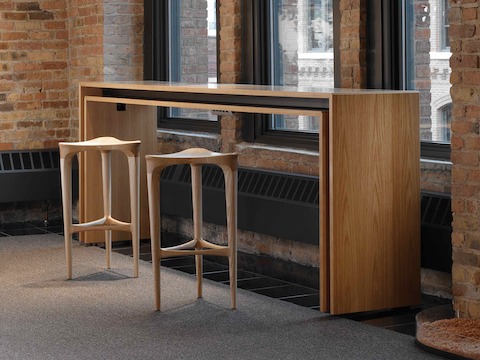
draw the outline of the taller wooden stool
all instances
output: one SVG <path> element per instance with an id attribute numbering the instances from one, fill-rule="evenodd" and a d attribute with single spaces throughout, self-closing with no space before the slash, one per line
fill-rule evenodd
<path id="1" fill-rule="evenodd" d="M 155 306 L 156 310 L 160 310 L 160 261 L 164 258 L 189 255 L 195 255 L 197 284 L 197 297 L 202 298 L 202 255 L 209 255 L 224 256 L 229 258 L 229 265 L 231 304 L 232 309 L 236 308 L 237 267 L 236 263 L 237 233 L 237 154 L 233 153 L 223 154 L 200 148 L 193 148 L 171 154 L 146 156 L 147 178 L 151 239 L 153 272 L 154 276 Z M 191 168 L 194 238 L 186 243 L 170 247 L 162 248 L 160 238 L 161 229 L 160 220 L 160 208 L 159 204 L 160 194 L 159 181 L 162 170 L 168 166 L 188 164 Z M 205 163 L 219 166 L 223 171 L 225 182 L 227 229 L 228 242 L 226 246 L 222 246 L 208 242 L 202 238 L 202 167 Z"/>
<path id="2" fill-rule="evenodd" d="M 107 266 L 110 270 L 111 246 L 111 230 L 130 232 L 132 237 L 132 241 L 134 264 L 134 277 L 138 277 L 139 241 L 139 188 L 140 166 L 139 158 L 140 140 L 124 141 L 111 137 L 100 137 L 94 139 L 78 142 L 59 142 L 63 214 L 67 272 L 67 278 L 72 279 L 72 234 L 85 231 L 104 230 L 105 234 L 106 258 Z M 72 158 L 79 152 L 100 151 L 102 167 L 103 216 L 102 218 L 84 223 L 72 224 Z M 130 222 L 121 221 L 112 217 L 111 151 L 119 151 L 125 154 L 128 160 L 129 176 L 130 208 Z"/>

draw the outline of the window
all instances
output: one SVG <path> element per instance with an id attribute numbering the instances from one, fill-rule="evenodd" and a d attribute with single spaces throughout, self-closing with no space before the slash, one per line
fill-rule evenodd
<path id="1" fill-rule="evenodd" d="M 333 8 L 331 0 L 327 1 L 309 0 L 306 5 L 307 5 L 306 17 L 307 21 L 306 28 L 307 28 L 308 50 L 310 52 L 333 52 Z M 302 27 L 299 23 L 300 29 Z"/>
<path id="2" fill-rule="evenodd" d="M 244 19 L 251 21 L 244 25 L 248 30 L 245 62 L 247 71 L 245 82 L 257 84 L 269 84 L 285 86 L 299 86 L 334 87 L 334 4 L 333 0 L 275 0 L 261 1 L 249 0 L 244 7 Z M 270 116 L 257 116 L 257 121 L 246 121 L 244 132 L 245 140 L 312 148 L 318 148 L 318 118 L 305 116 L 294 116 L 272 115 Z"/>
<path id="3" fill-rule="evenodd" d="M 438 131 L 439 133 L 439 137 L 444 140 L 449 142 L 451 139 L 451 132 L 452 110 L 452 103 L 448 103 L 450 104 L 445 105 L 439 110 L 440 114 L 439 119 L 440 117 L 441 121 L 439 121 L 439 127 Z"/>
<path id="4" fill-rule="evenodd" d="M 271 31 L 273 35 L 272 50 L 273 54 L 271 67 L 273 84 L 278 85 L 333 87 L 334 78 L 333 73 L 333 15 L 332 0 L 301 0 L 293 1 L 271 0 L 272 14 L 272 26 Z M 309 133 L 318 133 L 319 126 L 318 118 L 305 116 L 272 116 L 268 129 L 272 131 L 278 130 L 283 131 L 293 131 Z"/>
<path id="5" fill-rule="evenodd" d="M 419 91 L 420 97 L 420 126 L 421 156 L 425 158 L 448 160 L 450 156 L 450 130 L 451 115 L 446 116 L 440 108 L 447 103 L 451 103 L 450 92 L 450 75 L 451 71 L 449 61 L 451 54 L 448 47 L 448 22 L 447 18 L 448 0 L 432 0 L 428 1 L 404 0 L 395 3 L 385 0 L 369 0 L 367 10 L 367 39 L 368 87 L 375 88 L 398 89 L 414 89 Z"/>
<path id="6" fill-rule="evenodd" d="M 440 110 L 436 104 L 440 102 L 446 103 L 443 99 L 448 98 L 447 102 L 451 104 L 450 91 L 450 66 L 449 62 L 450 56 L 448 45 L 449 45 L 447 33 L 448 25 L 446 8 L 448 1 L 444 0 L 433 0 L 419 7 L 414 5 L 414 0 L 408 0 L 406 4 L 410 6 L 405 16 L 412 18 L 410 22 L 413 26 L 413 41 L 406 48 L 407 57 L 413 61 L 406 61 L 407 71 L 410 75 L 408 88 L 420 90 L 420 116 L 421 121 L 420 136 L 426 147 L 449 147 L 450 135 L 451 110 L 446 109 L 450 115 L 446 117 L 443 110 Z"/>
<path id="7" fill-rule="evenodd" d="M 191 83 L 205 83 L 217 81 L 217 33 L 216 29 L 217 5 L 215 0 L 151 0 L 145 2 L 146 21 L 145 25 L 146 43 L 146 79 L 161 80 Z M 182 108 L 162 108 L 158 113 L 158 126 L 162 128 L 168 128 L 215 132 L 218 128 L 217 116 L 211 115 L 208 111 Z M 150 44 L 152 49 L 150 53 L 147 48 Z"/>
<path id="8" fill-rule="evenodd" d="M 449 0 L 440 0 L 441 2 L 441 12 L 440 16 L 441 20 L 441 27 L 440 31 L 441 33 L 441 42 L 442 40 L 441 46 L 443 50 L 449 50 L 450 48 L 450 43 L 448 33 L 449 27 L 448 16 L 449 4 Z"/>

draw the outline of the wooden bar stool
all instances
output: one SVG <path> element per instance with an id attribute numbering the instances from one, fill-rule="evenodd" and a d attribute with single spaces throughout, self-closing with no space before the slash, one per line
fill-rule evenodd
<path id="1" fill-rule="evenodd" d="M 191 148 L 177 153 L 158 155 L 147 155 L 146 158 L 150 224 L 154 281 L 155 303 L 156 310 L 160 310 L 160 261 L 164 258 L 189 255 L 195 255 L 197 284 L 197 297 L 202 298 L 202 255 L 209 255 L 226 256 L 229 260 L 229 265 L 231 304 L 232 309 L 236 309 L 236 297 L 237 267 L 236 263 L 237 229 L 237 154 L 233 153 L 223 154 L 200 148 Z M 188 164 L 191 168 L 194 238 L 186 243 L 170 247 L 162 248 L 160 240 L 161 227 L 160 218 L 160 186 L 159 182 L 162 170 L 168 166 Z M 227 229 L 228 244 L 224 246 L 213 244 L 202 238 L 202 167 L 205 163 L 219 166 L 223 171 L 225 182 Z"/>
<path id="2" fill-rule="evenodd" d="M 138 277 L 139 241 L 139 188 L 140 166 L 139 158 L 140 140 L 124 141 L 111 137 L 100 137 L 90 140 L 78 142 L 59 142 L 62 197 L 65 244 L 66 253 L 67 275 L 68 280 L 72 278 L 72 234 L 85 231 L 105 230 L 106 261 L 108 270 L 110 268 L 111 246 L 111 230 L 130 232 L 132 237 L 132 241 L 134 264 L 134 277 Z M 78 152 L 99 151 L 101 155 L 102 170 L 103 210 L 104 214 L 102 218 L 84 223 L 72 224 L 72 159 Z M 125 154 L 128 160 L 129 176 L 130 208 L 130 222 L 121 221 L 112 217 L 112 208 L 111 151 L 119 151 Z"/>

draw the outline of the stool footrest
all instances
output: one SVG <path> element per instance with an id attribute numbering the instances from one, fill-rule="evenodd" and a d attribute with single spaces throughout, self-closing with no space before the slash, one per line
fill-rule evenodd
<path id="1" fill-rule="evenodd" d="M 71 227 L 73 233 L 77 232 L 93 230 L 108 230 L 127 231 L 127 232 L 131 231 L 131 223 L 124 222 L 110 217 L 104 217 L 99 219 L 91 221 L 84 223 L 76 224 L 72 224 Z"/>
<path id="2" fill-rule="evenodd" d="M 216 249 L 218 250 L 228 248 L 225 246 L 219 245 L 211 243 L 203 239 L 193 239 L 189 241 L 188 242 L 173 246 L 167 247 L 161 247 L 161 250 L 194 250 L 207 249 L 209 250 Z"/>
<path id="3" fill-rule="evenodd" d="M 229 248 L 223 248 L 221 249 L 202 249 L 180 250 L 168 250 L 160 249 L 160 258 L 164 258 L 180 256 L 197 255 L 201 255 L 224 256 L 229 256 Z"/>

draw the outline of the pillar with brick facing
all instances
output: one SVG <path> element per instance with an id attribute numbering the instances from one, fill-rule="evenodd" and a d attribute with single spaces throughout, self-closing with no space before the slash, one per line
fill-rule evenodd
<path id="1" fill-rule="evenodd" d="M 454 302 L 454 308 L 461 317 L 480 319 L 480 135 L 480 10 L 477 0 L 466 0 L 462 1 L 450 0 L 451 9 L 449 14 L 450 28 L 450 39 L 452 56 L 450 62 L 452 70 L 451 79 L 451 93 L 453 101 L 453 113 L 451 145 L 452 149 L 451 158 L 453 164 L 452 171 L 452 195 L 453 229 L 452 237 L 453 253 L 453 263 L 452 274 Z"/>

